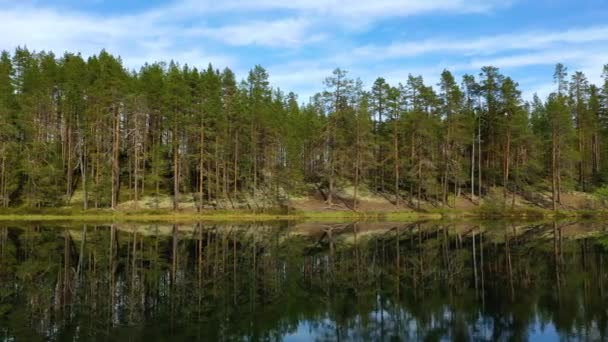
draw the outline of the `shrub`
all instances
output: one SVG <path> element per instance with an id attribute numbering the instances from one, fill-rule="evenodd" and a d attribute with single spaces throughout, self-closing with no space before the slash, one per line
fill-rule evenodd
<path id="1" fill-rule="evenodd" d="M 604 205 L 608 204 L 608 185 L 604 185 L 601 187 L 596 189 L 594 193 L 594 196 Z"/>

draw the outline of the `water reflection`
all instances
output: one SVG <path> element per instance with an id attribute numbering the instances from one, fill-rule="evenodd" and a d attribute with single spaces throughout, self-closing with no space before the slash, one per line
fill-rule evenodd
<path id="1" fill-rule="evenodd" d="M 412 224 L 380 223 L 320 224 L 276 223 L 167 225 L 53 226 L 29 224 L 0 226 L 0 338 L 7 341 L 68 340 L 167 340 L 253 340 L 325 341 L 414 340 L 492 340 L 563 339 L 607 340 L 608 302 L 606 298 L 608 238 L 606 223 L 553 223 L 531 224 L 496 223 Z"/>

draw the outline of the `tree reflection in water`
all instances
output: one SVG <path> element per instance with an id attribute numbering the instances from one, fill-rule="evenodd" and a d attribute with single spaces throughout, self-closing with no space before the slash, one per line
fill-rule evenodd
<path id="1" fill-rule="evenodd" d="M 195 340 L 364 340 L 525 340 L 539 337 L 602 340 L 608 339 L 608 302 L 606 298 L 608 231 L 603 223 L 549 223 L 535 224 L 495 223 L 405 224 L 401 223 L 301 224 L 280 222 L 154 226 L 133 224 L 53 226 L 27 224 L 0 226 L 0 337 L 5 341 L 72 340 L 163 340 L 167 338 Z"/>

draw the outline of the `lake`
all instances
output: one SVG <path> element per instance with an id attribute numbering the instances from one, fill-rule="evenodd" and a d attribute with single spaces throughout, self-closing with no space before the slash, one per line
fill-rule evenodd
<path id="1" fill-rule="evenodd" d="M 511 222 L 343 223 L 271 222 L 267 223 L 119 224 L 112 225 L 44 223 L 0 223 L 0 341 L 282 341 L 383 341 L 424 340 L 428 341 L 511 340 L 553 341 L 560 340 L 608 340 L 608 222 L 515 223 Z"/>

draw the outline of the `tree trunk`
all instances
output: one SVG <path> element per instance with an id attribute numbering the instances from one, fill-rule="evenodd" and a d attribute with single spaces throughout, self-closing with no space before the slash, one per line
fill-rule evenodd
<path id="1" fill-rule="evenodd" d="M 66 178 L 66 200 L 69 205 L 72 193 L 72 152 L 71 154 L 72 146 L 72 139 L 71 128 L 69 122 L 67 122 L 66 133 L 67 137 L 67 151 Z"/>
<path id="2" fill-rule="evenodd" d="M 100 168 L 101 160 L 100 162 L 101 150 L 101 135 L 97 134 L 95 143 L 95 154 L 94 165 L 91 170 L 95 185 L 95 208 L 97 209 L 100 203 L 99 202 L 100 196 L 99 192 L 100 172 Z M 94 130 L 92 129 L 91 133 L 94 133 Z"/>
<path id="3" fill-rule="evenodd" d="M 514 165 L 515 179 L 515 187 L 517 187 L 519 183 L 519 175 L 518 168 L 520 160 L 519 159 L 520 154 L 516 148 Z M 516 190 L 512 192 L 512 198 L 511 209 L 512 211 L 515 207 L 516 192 Z"/>
<path id="4" fill-rule="evenodd" d="M 417 185 L 417 197 L 418 195 L 417 204 L 417 209 L 420 209 L 421 195 L 421 185 L 422 179 L 421 175 L 422 169 L 422 164 L 421 160 L 418 160 L 418 170 L 417 174 L 418 178 Z"/>
<path id="5" fill-rule="evenodd" d="M 88 191 L 86 173 L 86 161 L 85 154 L 84 139 L 82 139 L 81 144 L 81 145 L 80 168 L 83 192 L 83 209 L 86 210 L 88 209 Z"/>
<path id="6" fill-rule="evenodd" d="M 579 185 L 580 185 L 583 191 L 585 191 L 584 178 L 584 162 L 585 158 L 584 154 L 582 130 L 582 125 L 580 116 L 580 112 L 577 122 L 578 134 L 578 150 L 580 158 L 579 162 L 578 163 L 579 181 Z"/>
<path id="7" fill-rule="evenodd" d="M 355 177 L 353 206 L 353 210 L 357 212 L 357 199 L 359 182 L 360 166 L 360 155 L 361 155 L 360 151 L 361 147 L 360 145 L 361 141 L 360 134 L 360 124 L 358 119 L 357 117 L 357 123 L 356 142 L 356 146 L 355 169 Z"/>
<path id="8" fill-rule="evenodd" d="M 335 163 L 334 158 L 335 160 L 334 152 L 335 154 L 333 143 L 334 145 L 333 128 L 330 133 L 331 135 L 329 143 L 329 188 L 326 203 L 330 206 L 334 205 L 333 204 L 334 181 L 335 171 Z"/>
<path id="9" fill-rule="evenodd" d="M 558 132 L 557 135 L 557 144 L 556 149 L 557 147 L 556 154 L 556 167 L 557 187 L 557 203 L 561 204 L 561 140 Z"/>
<path id="10" fill-rule="evenodd" d="M 481 201 L 482 195 L 482 171 L 481 166 L 482 162 L 481 159 L 482 155 L 481 144 L 481 114 L 480 114 L 478 126 L 478 161 L 477 159 L 478 165 L 478 196 Z"/>
<path id="11" fill-rule="evenodd" d="M 198 212 L 201 212 L 203 207 L 203 201 L 204 193 L 203 195 L 204 185 L 204 122 L 201 122 L 200 134 L 199 149 L 199 168 L 198 191 L 198 198 L 199 202 L 197 208 L 198 206 Z"/>
<path id="12" fill-rule="evenodd" d="M 475 147 L 475 143 L 476 137 L 474 133 L 472 148 L 471 155 L 471 172 L 470 176 L 471 180 L 471 201 L 474 202 L 475 198 L 475 152 L 476 154 Z"/>
<path id="13" fill-rule="evenodd" d="M 113 157 L 112 178 L 112 189 L 111 208 L 115 210 L 118 202 L 118 197 L 120 182 L 119 178 L 120 176 L 119 153 L 120 143 L 120 116 L 119 111 L 117 105 L 114 110 L 115 110 L 114 121 Z"/>
<path id="14" fill-rule="evenodd" d="M 360 155 L 358 150 L 355 165 L 355 182 L 354 187 L 353 206 L 353 210 L 357 212 L 357 199 L 358 195 L 359 177 L 359 172 L 360 172 L 359 168 L 360 160 L 359 161 Z"/>
<path id="15" fill-rule="evenodd" d="M 6 171 L 6 167 L 5 169 L 6 162 L 6 158 L 4 155 L 2 158 L 1 170 L 2 170 L 0 177 L 0 194 L 2 197 L 2 207 L 7 208 L 8 206 L 7 194 L 6 187 L 6 175 L 5 177 Z"/>
<path id="16" fill-rule="evenodd" d="M 133 135 L 134 135 L 134 166 L 133 170 L 134 176 L 134 205 L 137 210 L 139 207 L 139 195 L 140 189 L 139 187 L 140 177 L 139 170 L 141 161 L 140 161 L 142 150 L 142 142 L 143 138 L 140 131 L 140 123 L 141 113 L 137 111 L 134 118 L 135 124 Z"/>
<path id="17" fill-rule="evenodd" d="M 173 210 L 178 210 L 179 208 L 179 150 L 177 133 L 178 130 L 177 123 L 174 123 L 172 138 L 173 154 L 173 174 L 174 178 L 173 187 Z"/>
<path id="18" fill-rule="evenodd" d="M 511 139 L 511 129 L 512 128 L 508 127 L 507 132 L 507 136 L 506 147 L 504 157 L 503 181 L 503 191 L 504 203 L 506 204 L 509 176 L 510 151 Z"/>
<path id="19" fill-rule="evenodd" d="M 251 128 L 251 134 L 252 148 L 253 170 L 253 192 L 254 202 L 257 192 L 257 145 L 256 147 L 257 141 L 255 131 L 254 123 L 252 121 Z"/>
<path id="20" fill-rule="evenodd" d="M 394 167 L 395 177 L 394 181 L 395 201 L 395 205 L 399 207 L 399 176 L 400 178 L 399 171 L 399 152 L 398 139 L 396 123 L 395 122 L 393 136 L 394 159 Z"/>
<path id="21" fill-rule="evenodd" d="M 220 188 L 220 165 L 219 144 L 219 137 L 220 136 L 216 135 L 214 145 L 214 150 L 215 158 L 214 162 L 215 166 L 214 168 L 215 170 L 214 175 L 215 187 L 215 191 L 216 203 L 219 200 L 221 191 Z"/>
<path id="22" fill-rule="evenodd" d="M 557 209 L 557 194 L 558 190 L 557 179 L 558 179 L 557 175 L 558 171 L 557 166 L 557 133 L 555 128 L 553 129 L 552 140 L 552 195 L 552 206 L 554 211 L 558 210 Z"/>
<path id="23" fill-rule="evenodd" d="M 234 187 L 233 191 L 235 196 L 236 196 L 238 189 L 238 155 L 239 151 L 238 149 L 239 145 L 238 132 L 235 136 L 234 158 L 234 182 L 233 187 Z"/>
<path id="24" fill-rule="evenodd" d="M 331 206 L 333 205 L 333 201 L 334 183 L 334 163 L 333 152 L 331 152 L 332 156 L 330 158 L 330 170 L 329 183 L 329 187 L 327 199 L 327 204 Z"/>

